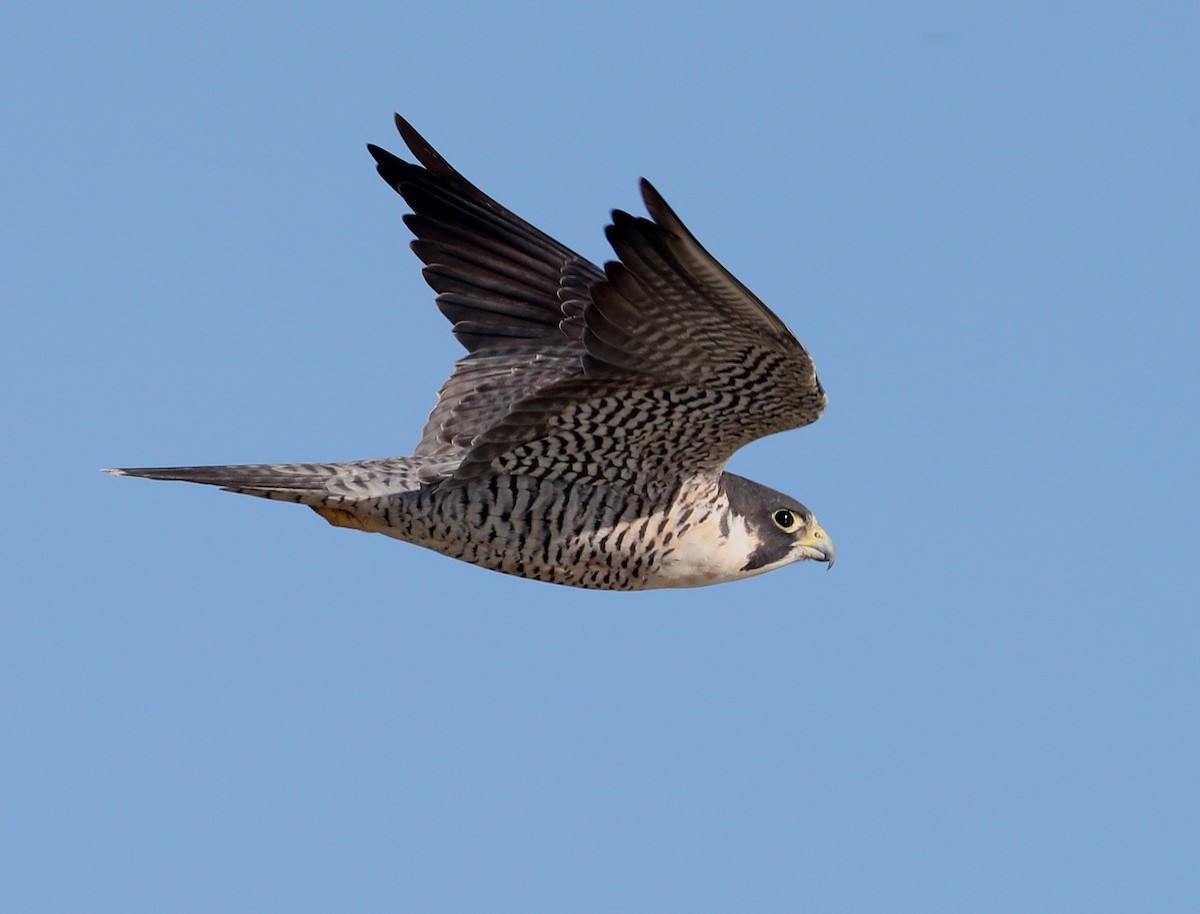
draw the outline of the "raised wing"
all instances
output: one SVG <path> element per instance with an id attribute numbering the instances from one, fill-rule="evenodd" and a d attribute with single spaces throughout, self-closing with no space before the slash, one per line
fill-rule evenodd
<path id="1" fill-rule="evenodd" d="M 414 211 L 404 219 L 417 238 L 411 246 L 426 265 L 422 272 L 469 354 L 456 364 L 425 427 L 415 456 L 463 456 L 455 478 L 511 472 L 652 488 L 699 474 L 719 472 L 733 452 L 755 438 L 814 422 L 827 402 L 808 354 L 783 323 L 701 246 L 649 182 L 641 184 L 650 220 L 616 211 L 606 233 L 619 259 L 599 269 L 495 202 L 454 170 L 409 124 L 397 116 L 397 127 L 419 164 L 410 164 L 375 146 L 369 147 L 382 177 L 405 198 Z"/>
<path id="2" fill-rule="evenodd" d="M 405 120 L 396 115 L 397 129 L 420 165 L 409 163 L 376 146 L 368 146 L 382 178 L 402 195 L 413 211 L 404 220 L 416 237 L 410 246 L 426 265 L 422 274 L 436 293 L 438 307 L 453 323 L 453 332 L 468 351 L 443 386 L 413 455 L 432 456 L 466 451 L 482 432 L 499 422 L 516 402 L 583 370 L 583 314 L 590 301 L 588 288 L 603 277 L 601 270 L 506 209 L 461 176 Z"/>
<path id="3" fill-rule="evenodd" d="M 455 475 L 461 479 L 488 473 L 530 473 L 649 489 L 695 475 L 719 472 L 734 451 L 756 438 L 813 422 L 828 402 L 809 355 L 781 321 L 702 247 L 649 183 L 642 181 L 642 193 L 652 220 L 615 211 L 607 235 L 620 261 L 606 264 L 604 281 L 591 286 L 591 301 L 584 310 L 584 373 L 556 381 L 515 404 L 503 419 L 478 438 Z"/>

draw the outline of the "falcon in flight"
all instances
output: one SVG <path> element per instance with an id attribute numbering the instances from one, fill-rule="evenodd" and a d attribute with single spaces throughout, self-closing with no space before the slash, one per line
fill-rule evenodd
<path id="1" fill-rule="evenodd" d="M 424 276 L 467 355 L 456 362 L 411 456 L 331 463 L 110 469 L 107 473 L 215 485 L 232 492 L 307 505 L 333 525 L 392 536 L 495 571 L 558 584 L 612 590 L 699 586 L 745 578 L 803 560 L 834 561 L 834 545 L 804 504 L 723 469 L 732 453 L 755 439 L 815 422 L 828 402 L 809 355 L 780 319 L 703 248 L 647 180 L 640 184 L 649 219 L 616 210 L 605 232 L 617 258 L 599 268 L 496 203 L 458 173 L 399 115 L 396 125 L 418 165 L 369 145 L 381 176 L 413 210 L 405 217 Z"/>

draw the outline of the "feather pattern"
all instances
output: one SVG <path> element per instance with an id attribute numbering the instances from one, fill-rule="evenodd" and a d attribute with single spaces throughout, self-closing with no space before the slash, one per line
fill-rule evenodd
<path id="1" fill-rule="evenodd" d="M 410 246 L 425 265 L 423 276 L 436 293 L 437 306 L 453 325 L 453 332 L 468 351 L 443 386 L 413 455 L 432 456 L 465 452 L 481 433 L 501 419 L 514 404 L 553 382 L 582 372 L 582 313 L 590 300 L 588 288 L 603 276 L 596 267 L 493 200 L 460 175 L 398 114 L 395 124 L 419 164 L 411 164 L 374 145 L 368 145 L 380 175 L 414 210 L 404 221 L 416 237 Z"/>
<path id="2" fill-rule="evenodd" d="M 234 492 L 307 505 L 335 526 L 386 534 L 496 571 L 566 585 L 613 590 L 694 586 L 738 579 L 809 558 L 833 564 L 834 547 L 809 510 L 792 498 L 722 471 L 730 454 L 754 438 L 813 422 L 825 407 L 825 396 L 808 354 L 780 320 L 700 245 L 648 181 L 640 185 L 649 219 L 615 211 L 606 232 L 616 257 L 600 269 L 504 208 L 460 175 L 403 118 L 396 124 L 417 165 L 371 145 L 378 172 L 413 210 L 405 218 L 437 303 L 466 351 L 442 387 L 412 456 L 334 463 L 156 467 L 110 470 L 114 474 L 215 485 Z"/>
<path id="3" fill-rule="evenodd" d="M 412 248 L 426 265 L 423 274 L 468 352 L 441 389 L 414 455 L 462 454 L 459 481 L 490 472 L 536 471 L 612 482 L 614 473 L 629 486 L 689 472 L 718 472 L 734 451 L 755 438 L 813 422 L 825 408 L 825 395 L 808 354 L 781 320 L 704 249 L 652 185 L 643 179 L 641 189 L 650 219 L 615 211 L 606 235 L 617 256 L 603 271 L 494 201 L 455 171 L 407 122 L 397 116 L 397 128 L 420 165 L 411 164 L 375 146 L 369 147 L 381 175 L 414 209 L 404 220 L 416 236 Z M 587 445 L 589 458 L 581 461 L 573 447 Z M 614 462 L 637 467 L 613 471 Z M 574 455 L 565 464 L 556 454 Z"/>

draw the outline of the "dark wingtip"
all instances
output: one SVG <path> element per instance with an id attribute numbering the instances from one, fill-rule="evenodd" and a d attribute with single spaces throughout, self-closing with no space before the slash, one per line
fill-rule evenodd
<path id="1" fill-rule="evenodd" d="M 432 174 L 445 178 L 462 180 L 458 174 L 409 122 L 397 113 L 393 115 L 396 127 L 409 150 L 419 164 Z M 376 162 L 377 170 L 382 178 L 395 189 L 416 166 L 409 163 L 392 153 L 372 143 L 367 143 L 367 149 Z"/>
<path id="2" fill-rule="evenodd" d="M 647 210 L 654 222 L 671 232 L 685 237 L 690 234 L 682 222 L 655 187 L 644 177 L 639 179 L 639 185 L 642 197 Z"/>
<path id="3" fill-rule="evenodd" d="M 414 143 L 428 146 L 428 144 L 415 128 L 402 116 L 398 113 L 394 113 L 393 116 L 395 126 L 409 148 L 415 153 Z"/>
<path id="4" fill-rule="evenodd" d="M 637 221 L 638 218 L 623 210 L 619 209 L 614 209 L 610 211 L 612 227 L 625 225 Z"/>
<path id="5" fill-rule="evenodd" d="M 653 215 L 653 210 L 657 208 L 669 208 L 662 196 L 648 179 L 642 176 L 639 180 L 639 188 L 644 202 L 648 209 Z"/>
<path id="6" fill-rule="evenodd" d="M 368 151 L 375 160 L 377 172 L 386 183 L 395 190 L 399 191 L 399 186 L 403 179 L 406 171 L 416 168 L 383 148 L 369 143 L 367 147 Z"/>
<path id="7" fill-rule="evenodd" d="M 433 174 L 443 177 L 462 179 L 456 171 L 408 121 L 396 112 L 394 118 L 395 125 L 407 147 L 421 165 Z"/>
<path id="8" fill-rule="evenodd" d="M 399 184 L 409 179 L 414 171 L 419 171 L 421 167 L 431 175 L 444 180 L 458 188 L 470 191 L 489 203 L 494 204 L 491 200 L 453 168 L 407 120 L 397 113 L 393 115 L 395 125 L 403 140 L 418 164 L 414 165 L 374 144 L 367 144 L 368 150 L 377 163 L 377 170 L 387 183 L 399 191 Z"/>

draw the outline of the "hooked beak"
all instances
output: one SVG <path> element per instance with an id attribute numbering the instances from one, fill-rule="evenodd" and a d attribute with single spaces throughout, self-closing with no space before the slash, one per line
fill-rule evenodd
<path id="1" fill-rule="evenodd" d="M 814 520 L 805 535 L 798 540 L 799 550 L 805 558 L 826 562 L 828 568 L 832 568 L 836 558 L 836 551 L 832 540 Z"/>

